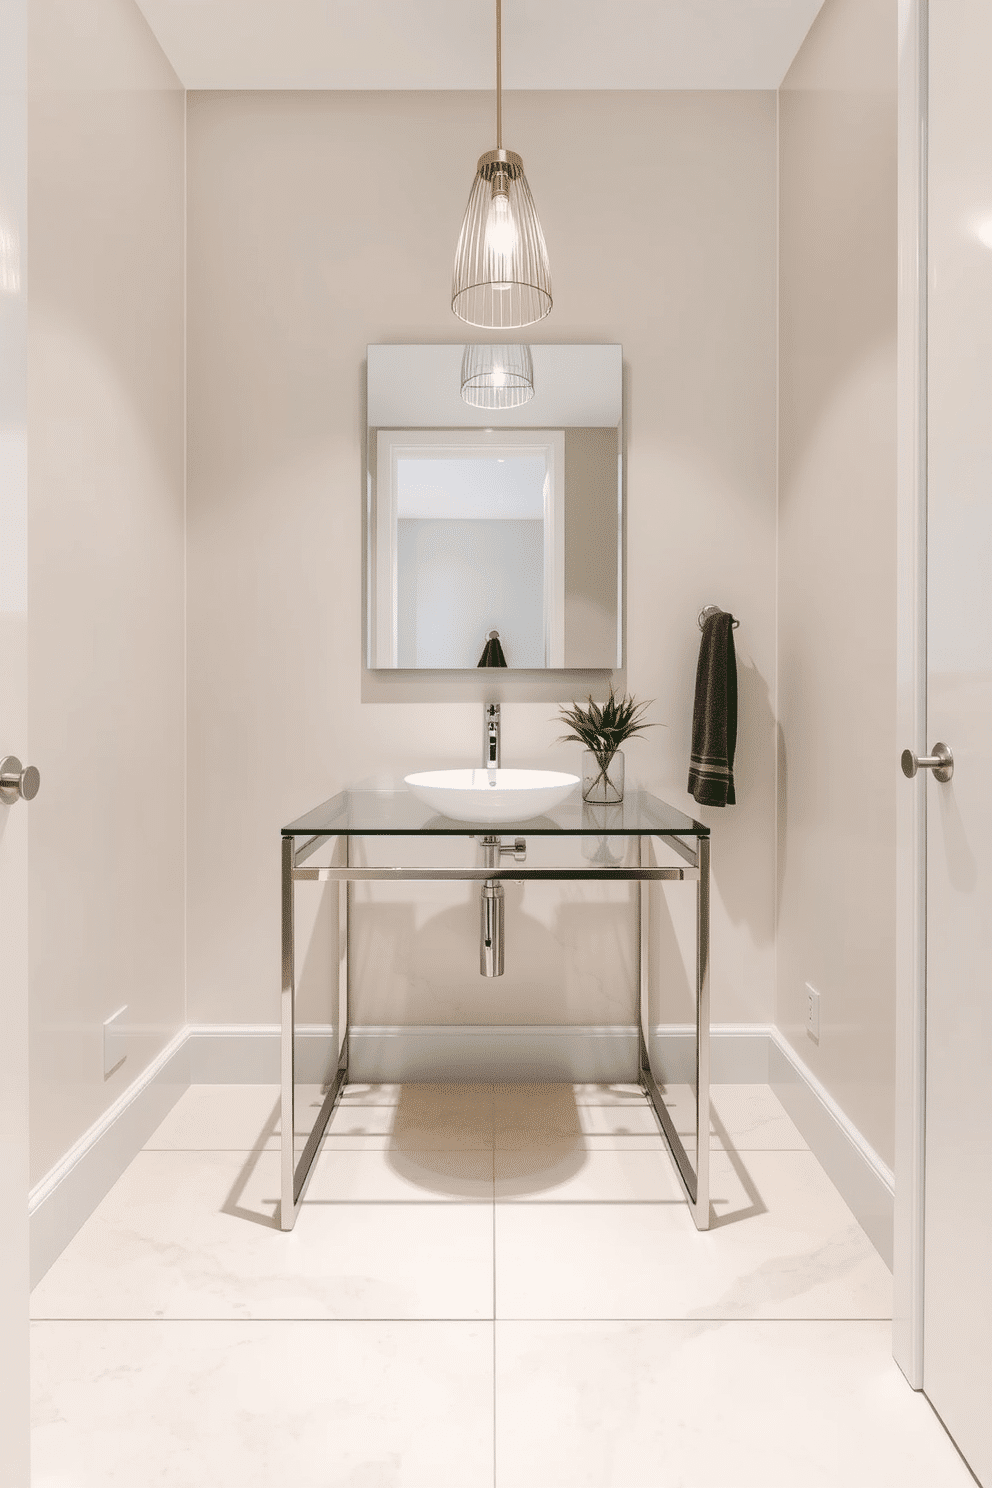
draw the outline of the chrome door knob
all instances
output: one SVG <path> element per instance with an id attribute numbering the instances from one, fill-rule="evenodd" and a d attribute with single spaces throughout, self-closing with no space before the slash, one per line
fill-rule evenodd
<path id="1" fill-rule="evenodd" d="M 952 779 L 954 764 L 952 751 L 944 742 L 938 742 L 933 747 L 933 755 L 919 757 L 910 749 L 904 750 L 901 757 L 902 772 L 909 778 L 914 778 L 919 769 L 932 769 L 935 780 L 944 784 Z"/>
<path id="2" fill-rule="evenodd" d="M 37 768 L 33 766 L 22 767 L 20 760 L 14 756 L 8 756 L 0 760 L 0 802 L 12 804 L 21 799 L 30 801 L 37 795 L 40 784 L 40 774 Z"/>

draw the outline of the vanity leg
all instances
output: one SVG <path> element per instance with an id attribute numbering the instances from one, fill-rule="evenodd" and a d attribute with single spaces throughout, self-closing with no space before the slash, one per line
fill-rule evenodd
<path id="1" fill-rule="evenodd" d="M 283 948 L 282 1094 L 283 1132 L 281 1147 L 282 1183 L 281 1228 L 288 1231 L 294 1227 L 326 1129 L 347 1080 L 349 1047 L 348 960 L 350 881 L 339 881 L 338 906 L 339 949 L 337 997 L 338 1043 L 335 1067 L 327 1085 L 322 1104 L 302 1152 L 296 1153 L 291 1121 L 295 1100 L 295 988 L 293 984 L 292 877 L 295 857 L 290 856 L 288 870 L 291 890 L 287 896 L 284 883 L 283 916 L 284 935 Z M 344 867 L 349 865 L 349 839 L 344 837 Z"/>
<path id="2" fill-rule="evenodd" d="M 648 1036 L 649 984 L 650 965 L 649 961 L 650 883 L 642 880 L 637 882 L 638 906 L 638 1030 L 639 1076 L 642 1086 L 648 1090 L 645 1075 L 650 1069 L 647 1041 Z M 639 867 L 644 865 L 644 838 L 638 837 L 637 842 Z"/>
<path id="3" fill-rule="evenodd" d="M 282 975 L 281 1000 L 281 1184 L 280 1226 L 283 1231 L 291 1230 L 295 1224 L 296 1210 L 294 1189 L 295 1073 L 295 962 L 294 931 L 294 889 L 295 843 L 293 837 L 282 837 L 281 895 Z"/>
<path id="4" fill-rule="evenodd" d="M 649 1045 L 650 1029 L 649 881 L 638 881 L 639 987 L 638 1008 L 639 1082 L 650 1099 L 685 1192 L 694 1224 L 701 1230 L 709 1229 L 709 1084 L 710 1080 L 709 975 L 709 891 L 710 839 L 699 838 L 696 852 L 697 885 L 696 916 L 696 1038 L 695 1063 L 697 1104 L 697 1122 L 694 1163 L 676 1129 L 652 1070 Z M 644 840 L 639 842 L 639 865 L 644 865 Z"/>
<path id="5" fill-rule="evenodd" d="M 697 1183 L 692 1215 L 698 1229 L 709 1229 L 710 1107 L 710 990 L 709 967 L 710 932 L 710 857 L 711 845 L 709 837 L 699 837 L 697 841 L 698 882 L 697 889 L 696 982 L 696 1080 L 697 1098 L 696 1165 Z"/>
<path id="6" fill-rule="evenodd" d="M 350 1025 L 349 970 L 349 934 L 351 881 L 342 879 L 339 883 L 339 958 L 338 981 L 338 1010 L 340 1032 L 338 1069 L 342 1086 L 347 1080 Z M 345 867 L 350 864 L 350 837 L 343 836 L 343 851 Z"/>

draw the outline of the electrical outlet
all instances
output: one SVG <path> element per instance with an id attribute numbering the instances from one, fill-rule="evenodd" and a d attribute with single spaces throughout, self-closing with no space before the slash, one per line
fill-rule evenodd
<path id="1" fill-rule="evenodd" d="M 103 1068 L 105 1080 L 121 1066 L 127 1057 L 126 1036 L 123 1024 L 128 1008 L 125 1004 L 103 1023 Z"/>
<path id="2" fill-rule="evenodd" d="M 820 994 L 808 981 L 805 985 L 806 1007 L 806 1033 L 814 1042 L 819 1043 L 820 1025 Z"/>

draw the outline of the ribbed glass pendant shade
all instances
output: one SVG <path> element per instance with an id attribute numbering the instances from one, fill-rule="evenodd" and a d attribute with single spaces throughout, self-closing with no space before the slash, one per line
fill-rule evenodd
<path id="1" fill-rule="evenodd" d="M 464 349 L 461 372 L 461 396 L 466 403 L 483 409 L 498 410 L 520 407 L 534 396 L 533 363 L 529 346 L 520 344 L 468 344 Z"/>
<path id="2" fill-rule="evenodd" d="M 492 329 L 511 329 L 534 323 L 548 314 L 552 307 L 550 267 L 543 233 L 525 176 L 521 156 L 498 148 L 481 156 L 468 202 L 455 255 L 451 302 L 454 313 L 469 324 Z"/>

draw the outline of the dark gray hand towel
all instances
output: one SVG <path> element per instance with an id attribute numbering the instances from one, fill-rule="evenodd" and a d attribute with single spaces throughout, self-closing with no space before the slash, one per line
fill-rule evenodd
<path id="1" fill-rule="evenodd" d="M 700 804 L 723 806 L 735 803 L 733 768 L 737 731 L 737 677 L 732 614 L 721 612 L 705 618 L 697 668 L 692 731 L 692 750 L 687 789 Z"/>
<path id="2" fill-rule="evenodd" d="M 498 632 L 491 632 L 487 640 L 481 657 L 476 667 L 507 667 L 506 661 L 499 637 Z"/>

